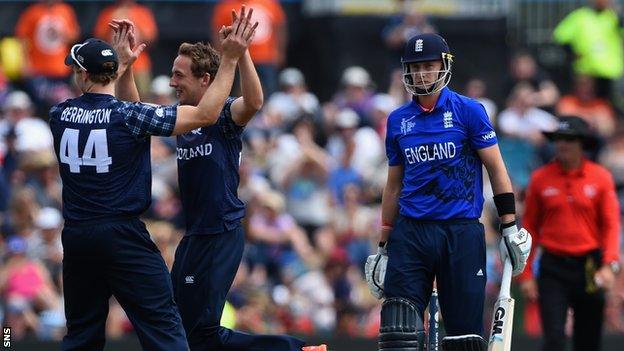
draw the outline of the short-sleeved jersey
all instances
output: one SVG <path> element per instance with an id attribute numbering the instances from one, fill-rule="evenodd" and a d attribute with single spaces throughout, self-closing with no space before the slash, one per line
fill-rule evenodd
<path id="1" fill-rule="evenodd" d="M 134 217 L 144 212 L 150 206 L 151 196 L 150 135 L 170 136 L 174 128 L 177 115 L 177 106 L 158 106 L 139 103 L 130 103 L 121 101 L 110 95 L 90 93 L 86 93 L 75 99 L 70 99 L 51 108 L 49 121 L 63 184 L 63 214 L 66 221 L 76 222 Z"/>
<path id="2" fill-rule="evenodd" d="M 444 88 L 441 93 L 434 109 L 427 113 L 415 100 L 390 113 L 387 124 L 386 150 L 390 166 L 404 165 L 403 185 L 399 203 L 401 214 L 412 218 L 425 219 L 479 218 L 483 207 L 482 180 L 482 164 L 475 150 L 491 146 L 497 143 L 496 134 L 482 105 L 476 101 Z"/>
<path id="3" fill-rule="evenodd" d="M 214 125 L 197 129 L 177 137 L 177 155 L 179 188 L 186 221 L 186 235 L 203 235 L 220 233 L 234 229 L 245 215 L 245 205 L 238 197 L 237 190 L 239 183 L 239 168 L 242 146 L 241 134 L 244 127 L 237 126 L 232 119 L 230 108 L 232 103 L 236 99 L 229 97 L 217 121 Z"/>

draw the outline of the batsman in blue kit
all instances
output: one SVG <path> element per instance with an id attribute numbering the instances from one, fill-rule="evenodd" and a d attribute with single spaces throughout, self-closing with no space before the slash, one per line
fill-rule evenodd
<path id="1" fill-rule="evenodd" d="M 105 342 L 105 329 L 110 297 L 115 296 L 129 317 L 144 350 L 180 351 L 189 350 L 180 316 L 173 297 L 173 289 L 165 263 L 143 224 L 138 218 L 151 204 L 150 136 L 178 135 L 214 123 L 225 102 L 233 82 L 237 61 L 246 50 L 250 40 L 245 33 L 231 34 L 223 42 L 223 62 L 210 89 L 202 96 L 197 106 L 158 106 L 120 101 L 114 95 L 119 63 L 117 52 L 105 41 L 91 39 L 73 46 L 65 61 L 73 70 L 75 83 L 83 93 L 80 97 L 68 100 L 53 107 L 50 111 L 50 124 L 63 185 L 63 212 L 65 223 L 62 234 L 63 254 L 63 280 L 67 333 L 62 342 L 62 350 L 102 350 Z M 116 36 L 126 37 L 129 32 L 123 31 Z"/>
<path id="2" fill-rule="evenodd" d="M 245 237 L 241 221 L 245 214 L 245 204 L 236 196 L 239 183 L 239 166 L 242 148 L 241 135 L 245 126 L 262 106 L 263 96 L 261 84 L 250 56 L 247 51 L 238 63 L 242 96 L 237 98 L 228 98 L 215 124 L 193 130 L 177 137 L 178 179 L 181 199 L 186 220 L 186 232 L 177 249 L 171 275 L 176 300 L 178 304 L 191 351 L 213 350 L 242 351 L 299 351 L 306 343 L 294 337 L 277 335 L 252 335 L 220 326 L 220 321 L 227 295 L 242 259 Z M 192 44 L 182 43 L 173 64 L 170 84 L 175 90 L 180 105 L 197 105 L 199 99 L 212 84 L 215 73 L 223 62 L 223 58 L 210 45 L 201 43 Z M 222 36 L 251 27 L 252 9 L 246 13 L 244 6 L 239 15 L 233 13 L 234 25 L 220 31 Z"/>
<path id="3" fill-rule="evenodd" d="M 381 238 L 377 254 L 369 257 L 365 269 L 369 289 L 376 298 L 386 297 L 382 305 L 379 348 L 386 351 L 423 350 L 424 339 L 423 314 L 430 297 L 435 278 L 446 334 L 441 343 L 441 350 L 487 350 L 487 345 L 483 337 L 483 312 L 486 278 L 486 251 L 483 225 L 479 221 L 484 201 L 482 193 L 482 164 L 490 177 L 496 207 L 500 217 L 502 238 L 500 248 L 501 259 L 511 258 L 515 276 L 523 271 L 531 248 L 531 237 L 527 231 L 516 227 L 514 197 L 510 181 L 498 147 L 496 134 L 482 105 L 476 101 L 456 93 L 446 87 L 450 80 L 453 57 L 445 40 L 437 34 L 423 34 L 411 38 L 406 44 L 401 61 L 404 69 L 403 82 L 413 100 L 389 114 L 387 125 L 386 148 L 389 165 L 387 183 L 383 191 Z"/>

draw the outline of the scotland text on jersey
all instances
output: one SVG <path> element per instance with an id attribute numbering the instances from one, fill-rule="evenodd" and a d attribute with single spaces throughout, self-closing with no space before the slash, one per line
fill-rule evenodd
<path id="1" fill-rule="evenodd" d="M 177 160 L 189 160 L 198 157 L 202 157 L 209 156 L 212 152 L 213 148 L 212 143 L 207 143 L 205 144 L 196 146 L 188 148 L 180 147 L 176 147 L 177 153 Z"/>

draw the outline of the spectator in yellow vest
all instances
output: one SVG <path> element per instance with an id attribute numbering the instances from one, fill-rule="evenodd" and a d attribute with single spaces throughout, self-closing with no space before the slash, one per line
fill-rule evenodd
<path id="1" fill-rule="evenodd" d="M 564 18 L 557 26 L 554 31 L 554 38 L 556 42 L 565 45 L 569 45 L 575 56 L 573 67 L 576 74 L 588 75 L 596 78 L 598 95 L 602 97 L 610 97 L 612 81 L 620 78 L 624 72 L 624 49 L 618 16 L 612 5 L 612 0 L 589 0 L 589 4 L 573 11 Z"/>

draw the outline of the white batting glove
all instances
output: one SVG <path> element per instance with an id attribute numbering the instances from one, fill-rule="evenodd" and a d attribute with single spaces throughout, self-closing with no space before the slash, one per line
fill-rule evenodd
<path id="1" fill-rule="evenodd" d="M 526 266 L 527 261 L 530 254 L 532 243 L 532 238 L 529 232 L 522 228 L 519 231 L 518 228 L 515 224 L 509 227 L 501 229 L 502 238 L 499 247 L 501 263 L 505 261 L 508 256 L 511 260 L 513 268 L 513 276 L 517 276 L 523 272 Z"/>
<path id="2" fill-rule="evenodd" d="M 377 254 L 368 256 L 365 266 L 365 274 L 368 287 L 371 293 L 375 298 L 380 299 L 384 297 L 384 283 L 388 259 L 386 245 L 378 247 Z"/>

